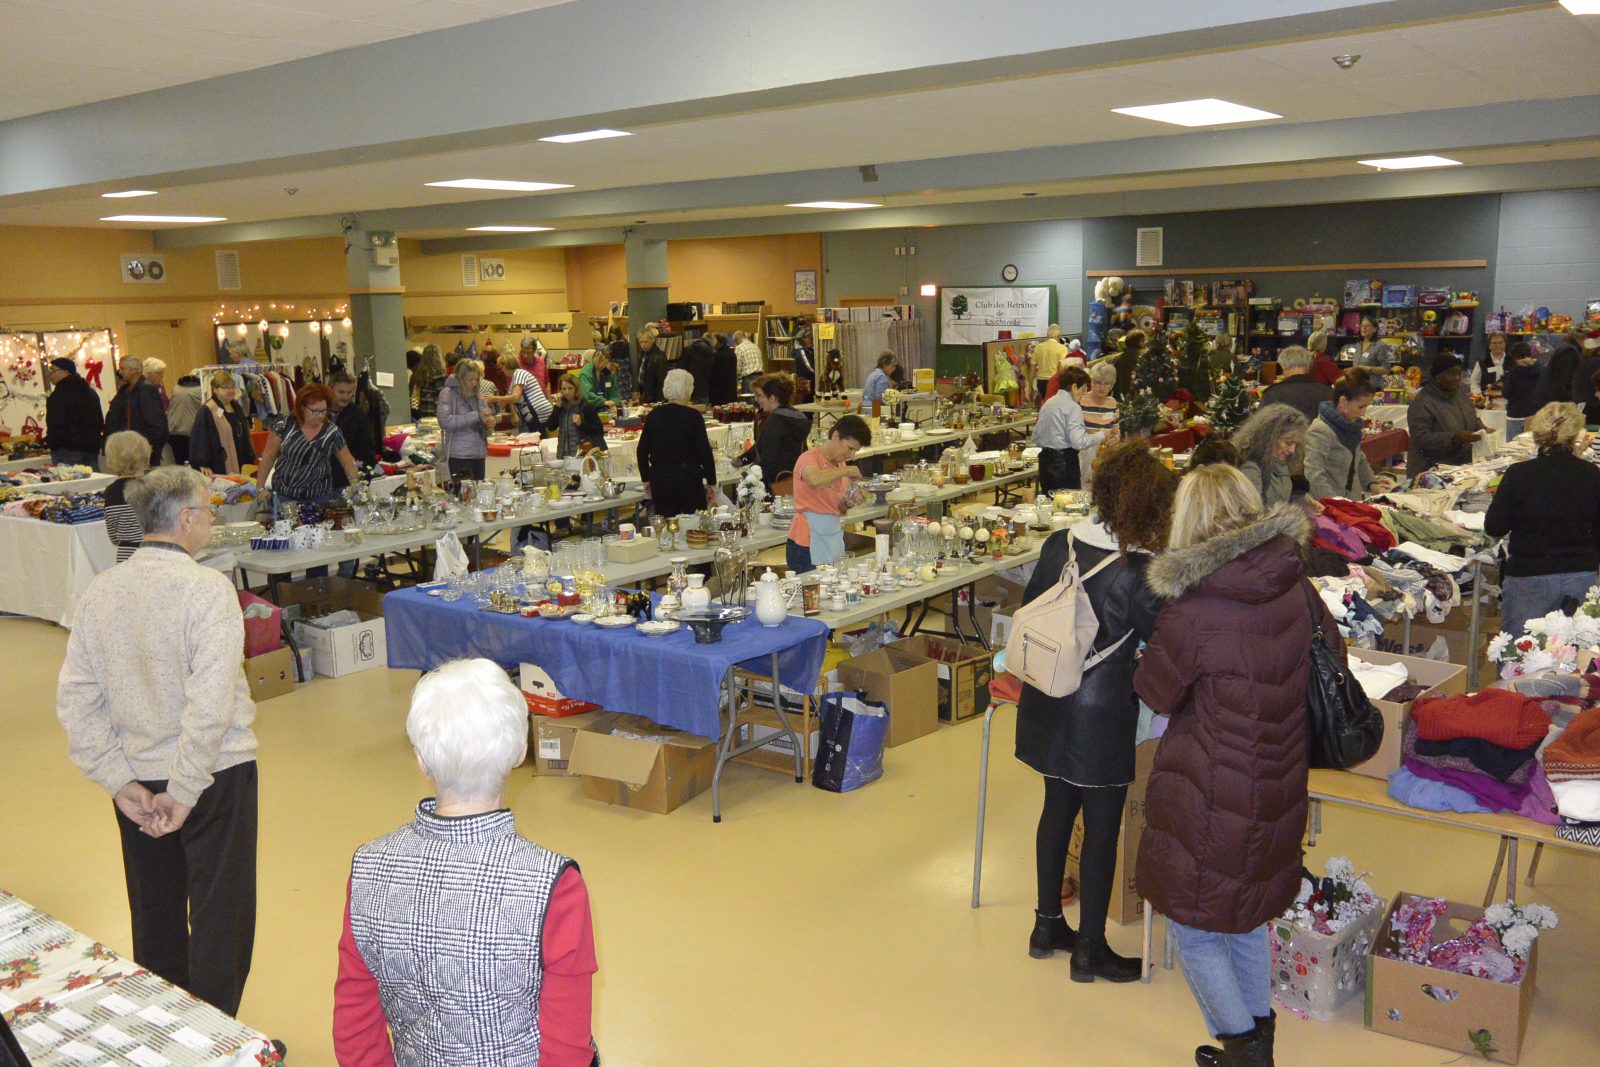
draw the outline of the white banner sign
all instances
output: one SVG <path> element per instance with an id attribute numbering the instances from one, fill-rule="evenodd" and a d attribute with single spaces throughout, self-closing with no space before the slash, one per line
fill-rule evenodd
<path id="1" fill-rule="evenodd" d="M 943 288 L 940 293 L 941 317 L 940 343 L 950 345 L 978 345 L 998 339 L 1001 331 L 1009 331 L 1013 337 L 1023 333 L 1044 336 L 1049 324 L 1050 289 L 1046 287 L 1023 288 Z"/>

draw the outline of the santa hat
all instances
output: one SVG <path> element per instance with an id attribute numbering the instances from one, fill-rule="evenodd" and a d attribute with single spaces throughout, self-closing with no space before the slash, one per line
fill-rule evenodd
<path id="1" fill-rule="evenodd" d="M 1082 351 L 1082 340 L 1075 338 L 1070 341 L 1068 347 L 1069 353 L 1078 353 Z"/>

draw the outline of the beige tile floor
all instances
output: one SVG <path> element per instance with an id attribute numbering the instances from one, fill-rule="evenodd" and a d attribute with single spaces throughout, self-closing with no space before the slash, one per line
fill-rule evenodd
<path id="1" fill-rule="evenodd" d="M 857 793 L 837 797 L 754 768 L 735 768 L 725 787 L 725 823 L 713 825 L 707 795 L 667 816 L 628 812 L 582 798 L 576 781 L 516 775 L 509 795 L 523 834 L 579 859 L 591 889 L 600 957 L 594 1027 L 609 1066 L 841 1064 L 1187 1064 L 1203 1026 L 1180 972 L 1158 972 L 1152 985 L 1072 985 L 1064 957 L 1035 962 L 1025 952 L 1032 905 L 1032 840 L 1040 790 L 1035 777 L 1010 758 L 1011 723 L 997 725 L 984 907 L 968 908 L 979 724 L 974 720 L 892 751 L 885 779 Z M 256 726 L 261 742 L 260 918 L 255 963 L 240 1017 L 288 1043 L 293 1064 L 330 1064 L 331 985 L 349 855 L 357 845 L 405 821 L 423 789 L 402 733 L 412 673 L 376 671 L 312 684 L 261 706 Z M 52 708 L 65 631 L 31 620 L 0 620 L 4 675 L 0 731 L 0 885 L 126 952 L 130 935 L 110 801 L 71 767 Z M 1555 851 L 1545 857 L 1532 898 L 1555 906 L 1563 924 L 1542 943 L 1539 991 L 1522 1063 L 1534 1066 L 1600 1064 L 1600 1003 L 1595 994 L 1600 862 Z M 1313 860 L 1346 853 L 1386 892 L 1403 888 L 1479 900 L 1495 853 L 1492 839 L 1331 808 Z M 1454 1054 L 1366 1032 L 1357 1002 L 1330 1024 L 1283 1020 L 1279 1063 L 1436 1067 Z M 1134 954 L 1139 930 L 1113 927 L 1113 946 Z"/>

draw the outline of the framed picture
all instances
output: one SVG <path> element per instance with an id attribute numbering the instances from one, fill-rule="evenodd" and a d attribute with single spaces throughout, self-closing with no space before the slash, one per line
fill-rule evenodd
<path id="1" fill-rule="evenodd" d="M 818 303 L 818 274 L 817 270 L 794 270 L 794 303 L 802 305 Z"/>

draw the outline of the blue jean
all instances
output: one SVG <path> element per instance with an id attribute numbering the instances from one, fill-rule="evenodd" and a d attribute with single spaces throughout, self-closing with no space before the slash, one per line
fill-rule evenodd
<path id="1" fill-rule="evenodd" d="M 1267 925 L 1239 934 L 1214 933 L 1184 926 L 1168 920 L 1168 936 L 1174 938 L 1185 976 L 1198 1003 L 1210 1032 L 1215 1036 L 1244 1034 L 1254 1029 L 1256 1017 L 1266 1017 L 1271 1009 L 1271 959 Z"/>
<path id="2" fill-rule="evenodd" d="M 1527 621 L 1560 609 L 1564 597 L 1571 596 L 1581 600 L 1592 586 L 1596 584 L 1596 573 L 1591 571 L 1523 577 L 1508 576 L 1502 579 L 1502 607 L 1501 630 L 1515 637 L 1520 636 Z"/>
<path id="3" fill-rule="evenodd" d="M 786 561 L 788 569 L 790 575 L 802 574 L 812 571 L 814 567 L 809 546 L 802 546 L 789 539 L 786 543 Z"/>
<path id="4" fill-rule="evenodd" d="M 51 450 L 51 458 L 53 463 L 60 465 L 86 465 L 92 470 L 98 471 L 98 453 L 93 451 L 79 450 L 64 448 L 56 448 Z"/>

